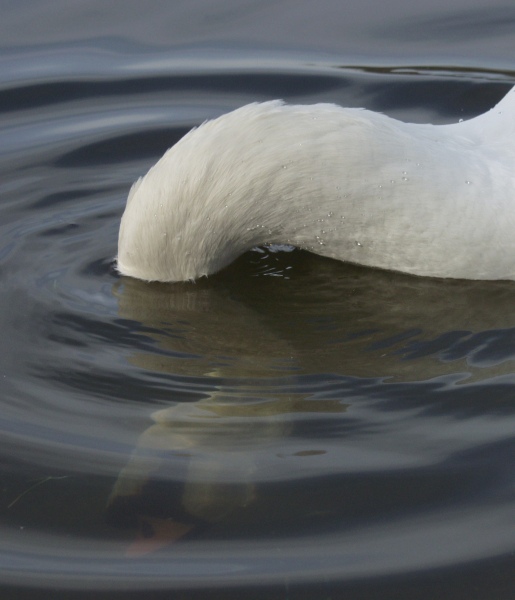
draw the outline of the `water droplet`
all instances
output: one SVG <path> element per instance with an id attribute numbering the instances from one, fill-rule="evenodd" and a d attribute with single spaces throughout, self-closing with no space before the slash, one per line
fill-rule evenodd
<path id="1" fill-rule="evenodd" d="M 468 185 L 471 185 L 472 182 L 468 180 L 467 180 L 464 182 Z"/>
<path id="2" fill-rule="evenodd" d="M 355 241 L 355 245 L 359 247 L 362 247 L 362 245 L 359 241 Z"/>
<path id="3" fill-rule="evenodd" d="M 334 212 L 329 212 L 327 215 L 328 217 L 332 217 L 333 213 Z"/>
<path id="4" fill-rule="evenodd" d="M 461 117 L 458 122 L 461 123 L 464 121 L 463 117 L 462 119 Z"/>
<path id="5" fill-rule="evenodd" d="M 408 181 L 409 179 L 406 177 L 402 177 L 403 182 L 404 181 Z"/>

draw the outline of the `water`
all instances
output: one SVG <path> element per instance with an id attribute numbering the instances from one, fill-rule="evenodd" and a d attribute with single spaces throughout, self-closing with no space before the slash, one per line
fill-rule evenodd
<path id="1" fill-rule="evenodd" d="M 431 10 L 405 2 L 393 3 L 386 17 L 373 2 L 311 4 L 307 3 L 145 3 L 61 3 L 48 1 L 3 7 L 0 66 L 0 317 L 2 329 L 0 375 L 1 487 L 0 584 L 3 598 L 168 598 L 173 590 L 179 599 L 282 598 L 512 599 L 514 575 L 515 284 L 508 282 L 468 282 L 421 279 L 353 267 L 285 247 L 254 249 L 218 276 L 192 284 L 146 284 L 118 276 L 113 268 L 119 221 L 130 184 L 193 125 L 250 101 L 281 97 L 294 102 L 328 101 L 369 108 L 416 122 L 455 122 L 490 108 L 515 81 L 512 61 L 514 11 L 492 3 L 432 3 Z"/>

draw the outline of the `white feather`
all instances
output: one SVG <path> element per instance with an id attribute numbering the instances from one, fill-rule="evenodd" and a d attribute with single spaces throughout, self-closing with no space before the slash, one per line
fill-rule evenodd
<path id="1" fill-rule="evenodd" d="M 199 126 L 179 141 L 132 187 L 120 227 L 117 269 L 123 274 L 146 280 L 173 281 L 192 280 L 218 271 L 247 250 L 263 243 L 288 243 L 334 259 L 426 276 L 483 279 L 515 279 L 515 87 L 493 110 L 466 122 L 442 126 L 407 124 L 373 112 L 330 105 L 292 106 L 278 101 L 250 104 Z"/>

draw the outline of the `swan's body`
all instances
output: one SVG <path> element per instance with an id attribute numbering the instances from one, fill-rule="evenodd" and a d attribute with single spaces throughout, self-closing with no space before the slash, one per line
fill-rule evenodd
<path id="1" fill-rule="evenodd" d="M 219 271 L 248 249 L 264 243 L 286 243 L 344 261 L 427 276 L 478 279 L 515 279 L 515 87 L 493 110 L 466 122 L 441 126 L 408 124 L 362 109 L 345 109 L 333 105 L 289 106 L 277 101 L 248 105 L 193 129 L 163 156 L 131 189 L 120 227 L 118 258 L 119 272 L 141 279 L 165 281 L 190 280 Z"/>

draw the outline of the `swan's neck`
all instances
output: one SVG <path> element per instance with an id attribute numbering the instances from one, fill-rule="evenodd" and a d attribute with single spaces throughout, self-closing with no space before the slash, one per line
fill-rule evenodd
<path id="1" fill-rule="evenodd" d="M 278 102 L 247 106 L 189 133 L 163 157 L 138 185 L 138 200 L 129 200 L 120 233 L 120 271 L 145 279 L 174 280 L 194 279 L 221 269 L 250 247 L 268 242 L 287 243 L 330 257 L 361 264 L 431 276 L 477 278 L 515 278 L 515 227 L 513 162 L 515 158 L 513 136 L 487 136 L 488 129 L 502 130 L 494 110 L 475 120 L 450 126 L 408 125 L 375 113 L 326 105 L 312 107 L 285 106 Z"/>

